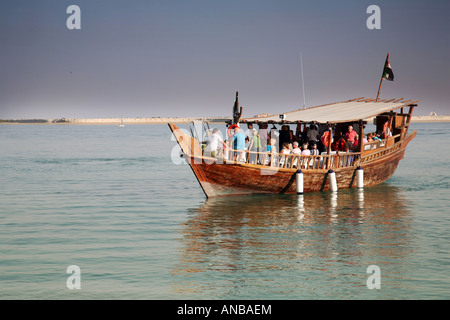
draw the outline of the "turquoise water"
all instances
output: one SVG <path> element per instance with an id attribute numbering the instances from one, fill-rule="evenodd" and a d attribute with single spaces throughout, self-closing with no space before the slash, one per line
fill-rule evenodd
<path id="1" fill-rule="evenodd" d="M 450 277 L 447 271 L 450 263 L 449 170 L 450 149 L 445 147 L 450 141 L 450 124 L 413 124 L 420 131 L 410 145 L 394 176 L 386 183 L 362 190 L 340 190 L 335 198 L 331 193 L 304 194 L 302 198 L 294 195 L 219 198 L 206 200 L 191 170 L 178 156 L 178 149 L 167 125 L 90 126 L 52 125 L 0 125 L 0 299 L 450 299 Z M 380 289 L 369 289 L 366 284 L 370 274 L 366 270 L 371 264 L 379 267 Z M 73 264 L 80 268 L 79 289 L 69 289 L 67 268 Z"/>

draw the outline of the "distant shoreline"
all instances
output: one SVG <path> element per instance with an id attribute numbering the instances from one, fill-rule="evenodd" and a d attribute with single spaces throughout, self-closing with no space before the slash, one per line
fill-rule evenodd
<path id="1" fill-rule="evenodd" d="M 59 119 L 22 119 L 0 120 L 0 124 L 36 124 L 59 125 L 119 125 L 123 122 L 124 125 L 141 124 L 156 124 L 179 123 L 189 123 L 193 121 L 206 121 L 216 123 L 225 123 L 232 119 L 223 117 L 224 118 L 177 118 L 173 117 L 169 118 L 163 118 L 160 117 L 156 118 L 106 118 L 84 119 L 63 118 Z"/>
<path id="2" fill-rule="evenodd" d="M 193 121 L 206 121 L 214 123 L 225 123 L 232 119 L 224 117 L 219 118 L 183 118 L 169 117 L 165 118 L 157 117 L 159 118 L 108 118 L 86 119 L 60 118 L 62 119 L 22 119 L 0 120 L 0 124 L 30 124 L 73 125 L 119 125 L 123 119 L 123 125 L 142 124 L 153 124 L 182 123 L 189 123 Z M 427 123 L 450 122 L 450 116 L 412 116 L 412 123 Z"/>
<path id="3" fill-rule="evenodd" d="M 450 116 L 441 116 L 437 115 L 439 116 L 412 116 L 412 117 L 411 121 L 414 123 L 421 123 L 429 122 L 427 123 L 440 122 L 450 122 Z"/>

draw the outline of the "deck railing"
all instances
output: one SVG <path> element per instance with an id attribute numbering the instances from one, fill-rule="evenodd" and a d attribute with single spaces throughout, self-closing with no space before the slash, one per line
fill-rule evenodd
<path id="1" fill-rule="evenodd" d="M 389 147 L 377 149 L 376 151 L 362 157 L 361 158 L 361 164 L 371 161 L 373 161 L 377 159 L 378 158 L 384 157 L 396 152 L 401 148 L 401 143 L 395 143 L 395 144 Z"/>
<path id="2" fill-rule="evenodd" d="M 233 162 L 260 165 L 269 167 L 273 167 L 289 169 L 326 169 L 353 166 L 360 160 L 361 156 L 360 152 L 352 153 L 341 152 L 332 154 L 310 155 L 284 154 L 265 152 L 247 151 L 249 150 L 241 151 L 227 149 L 221 156 L 224 164 Z"/>
<path id="3" fill-rule="evenodd" d="M 378 144 L 376 149 L 372 149 L 375 144 L 364 144 L 369 147 L 364 150 L 370 150 L 370 153 L 362 155 L 360 152 L 332 152 L 331 154 L 311 155 L 283 154 L 277 153 L 250 151 L 247 150 L 243 151 L 234 150 L 229 148 L 218 154 L 215 161 L 219 160 L 223 163 L 241 163 L 289 169 L 316 170 L 321 170 L 334 168 L 351 167 L 356 167 L 367 162 L 376 160 L 376 159 L 387 156 L 398 151 L 401 147 L 401 142 L 397 142 L 390 146 L 386 146 L 386 140 L 382 140 Z"/>

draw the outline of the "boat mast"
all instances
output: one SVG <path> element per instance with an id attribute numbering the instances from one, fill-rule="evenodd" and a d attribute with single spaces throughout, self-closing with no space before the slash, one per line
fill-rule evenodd
<path id="1" fill-rule="evenodd" d="M 379 96 L 381 88 L 382 82 L 384 78 L 382 77 L 381 77 L 378 90 L 376 100 L 374 101 L 378 101 L 379 100 Z"/>
<path id="2" fill-rule="evenodd" d="M 387 53 L 387 55 L 381 78 L 380 81 L 376 99 L 375 101 L 378 101 L 379 99 L 380 92 L 382 83 L 384 79 L 386 79 L 392 81 L 393 81 L 394 77 L 391 69 L 389 63 L 389 53 Z"/>
<path id="3" fill-rule="evenodd" d="M 236 92 L 236 96 L 233 108 L 233 124 L 238 124 L 242 114 L 242 107 L 239 107 L 238 94 L 237 90 Z"/>
<path id="4" fill-rule="evenodd" d="M 302 82 L 303 98 L 303 107 L 305 110 L 306 106 L 305 91 L 304 85 L 303 68 L 302 57 L 302 53 L 300 53 L 301 71 Z"/>

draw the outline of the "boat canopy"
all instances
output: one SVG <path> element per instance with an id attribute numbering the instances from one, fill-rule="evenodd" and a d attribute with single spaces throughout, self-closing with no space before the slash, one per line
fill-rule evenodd
<path id="1" fill-rule="evenodd" d="M 403 98 L 399 99 L 383 100 L 376 101 L 376 99 L 366 99 L 362 97 L 341 102 L 333 103 L 279 114 L 273 115 L 240 119 L 240 122 L 247 123 L 267 122 L 272 123 L 327 123 L 331 124 L 353 122 L 368 119 L 380 114 L 404 107 L 414 105 L 418 100 L 413 101 L 409 100 L 402 101 Z"/>

